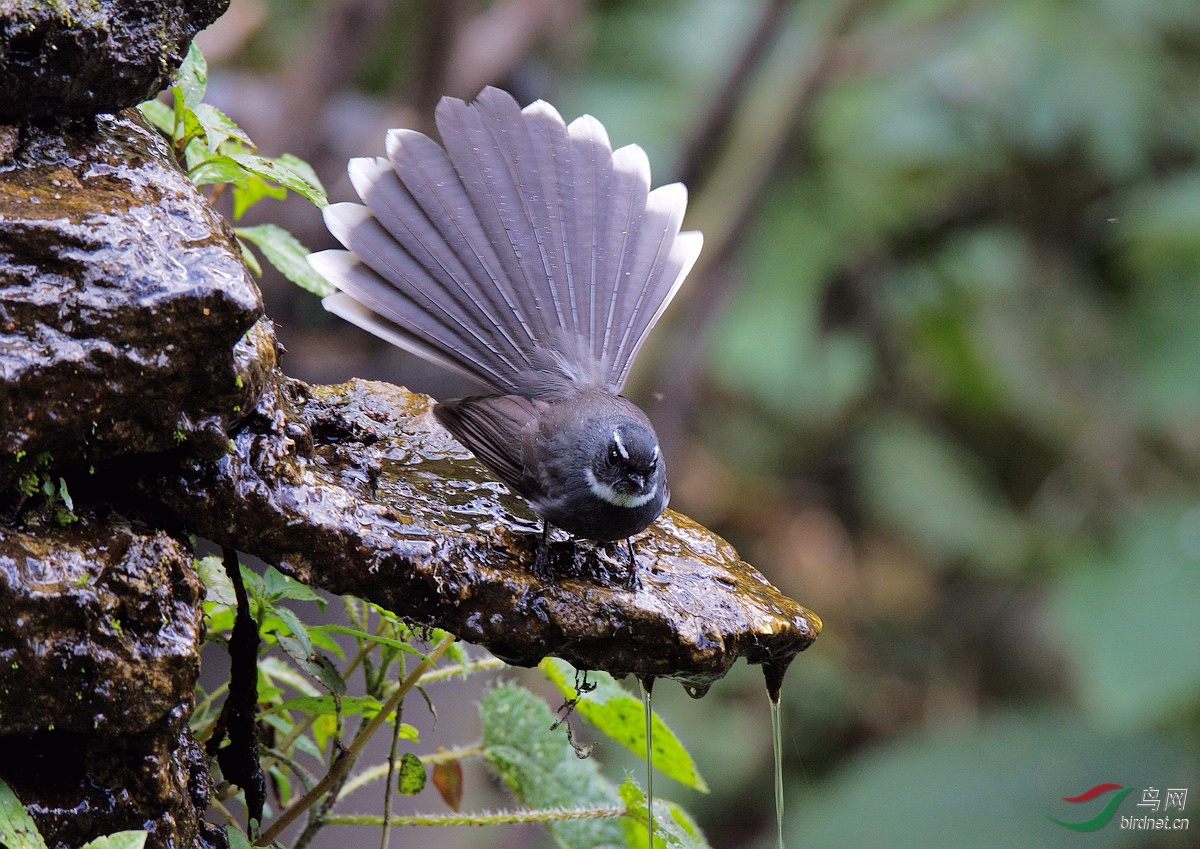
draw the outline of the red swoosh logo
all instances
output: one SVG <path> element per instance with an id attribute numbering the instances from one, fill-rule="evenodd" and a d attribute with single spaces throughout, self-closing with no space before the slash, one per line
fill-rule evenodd
<path id="1" fill-rule="evenodd" d="M 1070 797 L 1062 797 L 1064 801 L 1074 803 L 1085 802 L 1095 798 L 1100 795 L 1114 789 L 1123 789 L 1121 785 L 1114 783 L 1103 783 L 1093 787 L 1078 796 Z"/>

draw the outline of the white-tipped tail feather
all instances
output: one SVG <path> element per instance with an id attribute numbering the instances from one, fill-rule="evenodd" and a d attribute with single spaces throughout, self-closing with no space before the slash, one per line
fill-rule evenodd
<path id="1" fill-rule="evenodd" d="M 703 239 L 698 232 L 679 232 L 688 196 L 680 183 L 650 190 L 649 164 L 643 150 L 633 145 L 612 151 L 602 124 L 586 115 L 566 125 L 552 106 L 539 100 L 522 110 L 506 92 L 486 87 L 473 104 L 445 97 L 437 108 L 437 126 L 445 148 L 414 130 L 392 130 L 387 136 L 387 159 L 353 159 L 348 172 L 363 204 L 336 204 L 325 209 L 326 224 L 348 251 L 326 251 L 310 256 L 310 263 L 341 290 L 323 302 L 328 310 L 400 347 L 470 376 L 496 392 L 519 394 L 531 385 L 559 380 L 620 392 L 637 352 L 697 258 Z"/>

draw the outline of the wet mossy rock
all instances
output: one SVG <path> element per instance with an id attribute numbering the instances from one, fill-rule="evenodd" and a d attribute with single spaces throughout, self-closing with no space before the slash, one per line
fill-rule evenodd
<path id="1" fill-rule="evenodd" d="M 820 619 L 781 594 L 717 536 L 671 510 L 635 541 L 639 567 L 632 585 L 624 544 L 553 543 L 554 581 L 538 581 L 531 570 L 540 538 L 539 525 L 522 501 L 508 493 L 431 415 L 432 399 L 388 384 L 357 380 L 337 386 L 311 387 L 284 377 L 234 439 L 234 450 L 220 461 L 187 463 L 176 473 L 148 477 L 146 494 L 157 493 L 195 532 L 274 562 L 307 584 L 372 600 L 418 623 L 443 628 L 517 665 L 532 665 L 551 653 L 581 668 L 676 678 L 699 694 L 738 659 L 784 666 L 819 634 Z"/>
<path id="2" fill-rule="evenodd" d="M 0 123 L 34 119 L 89 116 L 124 109 L 156 95 L 169 84 L 195 34 L 216 20 L 229 5 L 229 0 L 46 0 L 39 2 L 0 0 Z"/>
<path id="3" fill-rule="evenodd" d="M 0 773 L 26 803 L 50 846 L 78 846 L 98 836 L 126 829 L 151 829 L 155 846 L 223 845 L 222 836 L 203 822 L 211 788 L 206 759 L 187 727 L 199 665 L 202 589 L 193 568 L 189 545 L 159 531 L 140 531 L 111 513 L 100 520 L 87 516 L 69 526 L 19 530 L 0 526 Z"/>
<path id="4" fill-rule="evenodd" d="M 227 225 L 172 162 L 161 138 L 135 118 L 107 116 L 59 129 L 24 128 L 8 163 L 0 163 L 0 491 L 38 468 L 96 464 L 120 455 L 164 451 L 187 441 L 193 453 L 216 457 L 226 449 L 228 428 L 254 405 L 266 371 L 273 365 L 273 338 L 262 316 L 261 296 L 243 262 Z"/>

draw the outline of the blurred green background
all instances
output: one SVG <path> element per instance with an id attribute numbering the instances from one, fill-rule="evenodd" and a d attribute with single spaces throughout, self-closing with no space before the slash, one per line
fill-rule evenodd
<path id="1" fill-rule="evenodd" d="M 688 224 L 707 234 L 701 261 L 643 355 L 633 389 L 663 436 L 676 507 L 727 537 L 780 588 L 823 616 L 826 632 L 793 666 L 784 690 L 789 847 L 1196 847 L 1200 790 L 1200 4 L 1194 0 L 807 0 L 397 2 L 386 0 L 233 0 L 231 11 L 199 40 L 213 67 L 209 98 L 244 126 L 268 156 L 290 151 L 311 161 L 337 201 L 354 198 L 343 174 L 349 156 L 380 154 L 387 126 L 430 128 L 432 106 L 443 93 L 469 98 L 486 82 L 603 121 L 615 143 L 645 146 L 658 184 L 683 178 L 692 193 Z M 771 846 L 774 813 L 767 705 L 757 669 L 740 668 L 697 703 L 662 685 L 655 692 L 660 711 L 699 760 L 713 791 L 708 797 L 658 786 L 695 812 L 714 847 Z M 314 297 L 268 277 L 263 283 L 293 375 L 318 382 L 380 377 L 443 397 L 470 389 L 324 315 Z M 1190 832 L 1070 831 L 1047 819 L 1088 820 L 1105 804 L 1061 801 L 1107 781 L 1135 788 L 1118 813 L 1141 817 L 1144 789 L 1189 788 Z M 313 249 L 332 246 L 313 207 L 289 201 L 254 213 L 288 227 Z M 438 832 L 437 845 L 545 846 L 539 831 Z M 475 730 L 440 729 L 454 743 Z"/>

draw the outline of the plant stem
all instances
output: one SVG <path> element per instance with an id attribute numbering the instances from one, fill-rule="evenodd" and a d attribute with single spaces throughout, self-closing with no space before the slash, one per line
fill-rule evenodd
<path id="1" fill-rule="evenodd" d="M 280 815 L 278 819 L 255 841 L 254 846 L 267 846 L 298 817 L 338 784 L 352 766 L 370 738 L 374 735 L 386 720 L 387 716 L 394 711 L 404 698 L 456 639 L 453 635 L 448 635 L 409 674 L 375 717 L 361 729 L 344 752 L 339 755 L 331 765 L 329 771 L 316 786 Z"/>
<path id="2" fill-rule="evenodd" d="M 420 756 L 421 762 L 426 765 L 434 764 L 473 757 L 481 756 L 485 749 L 480 745 L 475 745 L 444 750 Z M 344 798 L 361 787 L 385 776 L 388 771 L 388 763 L 382 763 L 358 773 L 346 782 L 340 794 L 340 798 Z"/>
<path id="3" fill-rule="evenodd" d="M 493 813 L 396 815 L 389 818 L 390 825 L 397 826 L 479 826 L 614 818 L 626 815 L 627 811 L 623 806 L 579 809 L 549 809 L 497 812 Z M 382 826 L 384 818 L 378 815 L 333 815 L 326 819 L 326 825 L 347 825 Z"/>

